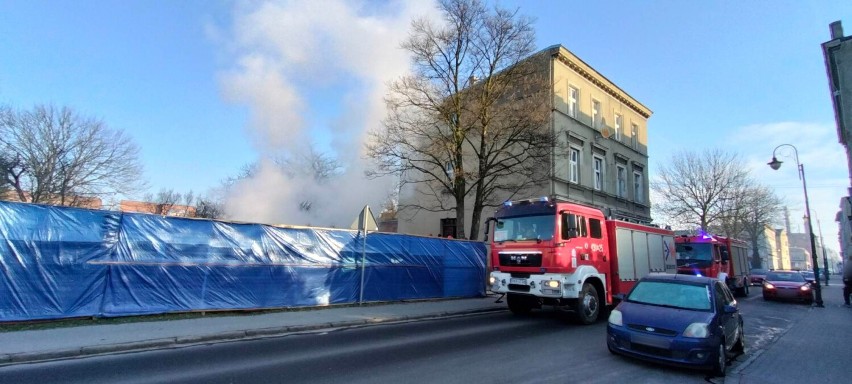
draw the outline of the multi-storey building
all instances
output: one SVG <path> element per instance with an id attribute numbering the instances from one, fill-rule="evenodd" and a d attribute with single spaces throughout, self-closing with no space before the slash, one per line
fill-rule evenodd
<path id="1" fill-rule="evenodd" d="M 822 44 L 831 98 L 834 109 L 839 143 L 845 147 L 850 183 L 852 186 L 852 36 L 844 36 L 842 25 L 840 20 L 830 24 L 831 40 Z M 852 188 L 849 189 L 848 196 L 842 198 L 840 204 L 840 211 L 836 218 L 839 224 L 840 232 L 841 256 L 845 260 L 852 256 L 852 249 L 850 245 L 852 238 L 852 215 L 849 207 L 852 196 Z"/>
<path id="2" fill-rule="evenodd" d="M 648 143 L 647 123 L 652 111 L 560 44 L 554 45 L 531 56 L 529 60 L 536 60 L 540 72 L 549 75 L 550 127 L 558 140 L 549 164 L 541 164 L 550 169 L 550 181 L 533 189 L 529 196 L 522 196 L 517 198 L 548 196 L 554 199 L 582 203 L 606 209 L 615 217 L 638 222 L 650 222 Z M 399 232 L 427 235 L 431 234 L 446 235 L 455 233 L 455 213 L 449 210 L 442 212 L 420 212 L 411 218 L 401 213 L 398 223 Z M 425 197 L 403 192 L 400 197 L 402 206 L 405 199 L 420 199 Z M 483 222 L 492 212 L 483 212 Z M 469 222 L 471 216 L 468 211 L 465 216 Z M 471 210 L 472 204 L 468 203 L 466 208 Z M 544 56 L 548 60 L 538 60 Z"/>

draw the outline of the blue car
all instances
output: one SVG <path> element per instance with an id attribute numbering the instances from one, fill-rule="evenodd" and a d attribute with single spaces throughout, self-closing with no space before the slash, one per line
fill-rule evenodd
<path id="1" fill-rule="evenodd" d="M 708 370 L 717 376 L 724 376 L 729 358 L 745 352 L 745 342 L 743 330 L 743 321 L 738 310 L 736 301 L 726 285 L 714 278 L 677 274 L 651 274 L 639 280 L 630 292 L 610 314 L 607 329 L 607 345 L 611 353 L 675 366 Z"/>

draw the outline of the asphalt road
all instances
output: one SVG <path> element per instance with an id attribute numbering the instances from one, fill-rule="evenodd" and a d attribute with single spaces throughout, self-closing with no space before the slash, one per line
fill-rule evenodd
<path id="1" fill-rule="evenodd" d="M 516 317 L 507 312 L 388 325 L 341 329 L 330 332 L 298 334 L 265 339 L 233 342 L 10 366 L 0 368 L 0 383 L 348 383 L 568 383 L 572 382 L 595 383 L 631 382 L 636 383 L 722 383 L 720 378 L 707 379 L 704 373 L 658 366 L 611 355 L 605 346 L 605 321 L 586 327 L 574 324 L 565 315 L 550 311 L 540 311 L 528 317 Z M 739 300 L 745 319 L 747 340 L 752 352 L 739 358 L 730 369 L 734 369 L 758 348 L 765 348 L 785 332 L 808 308 L 803 305 L 762 302 L 759 293 L 752 291 L 751 297 Z"/>

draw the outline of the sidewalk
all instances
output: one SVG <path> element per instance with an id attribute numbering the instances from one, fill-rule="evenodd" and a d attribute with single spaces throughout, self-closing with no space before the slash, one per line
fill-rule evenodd
<path id="1" fill-rule="evenodd" d="M 812 307 L 804 318 L 793 326 L 766 349 L 758 351 L 739 367 L 729 373 L 724 382 L 729 383 L 847 383 L 852 382 L 852 308 L 845 307 L 842 298 L 842 282 L 832 281 L 828 287 L 822 286 L 823 308 Z"/>
<path id="2" fill-rule="evenodd" d="M 495 303 L 496 295 L 478 298 L 389 303 L 385 305 L 372 305 L 353 307 L 337 307 L 300 311 L 280 312 L 267 314 L 230 316 L 164 321 L 88 326 L 0 333 L 0 364 L 28 362 L 156 348 L 164 348 L 209 342 L 265 337 L 304 331 L 458 315 L 507 310 L 506 303 Z"/>

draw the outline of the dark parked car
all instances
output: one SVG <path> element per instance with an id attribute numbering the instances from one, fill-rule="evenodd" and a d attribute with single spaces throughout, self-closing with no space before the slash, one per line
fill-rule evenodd
<path id="1" fill-rule="evenodd" d="M 756 268 L 757 269 L 752 269 L 750 272 L 750 283 L 753 285 L 761 285 L 763 282 L 768 271 L 766 269 L 762 269 Z"/>
<path id="2" fill-rule="evenodd" d="M 743 354 L 745 347 L 742 319 L 738 310 L 736 301 L 726 285 L 713 278 L 679 274 L 650 274 L 640 280 L 630 292 L 610 314 L 607 329 L 607 345 L 611 353 L 676 366 L 711 370 L 716 376 L 723 376 L 727 367 L 728 358 L 736 353 Z"/>
<path id="3" fill-rule="evenodd" d="M 813 302 L 813 294 L 811 285 L 799 271 L 788 271 L 776 270 L 768 273 L 763 284 L 763 296 L 764 300 L 774 300 L 778 299 L 785 300 L 793 300 L 802 301 L 809 304 Z"/>
<path id="4" fill-rule="evenodd" d="M 816 282 L 815 275 L 813 272 L 809 271 L 801 271 L 800 273 L 802 274 L 806 281 L 807 281 L 813 285 Z"/>

